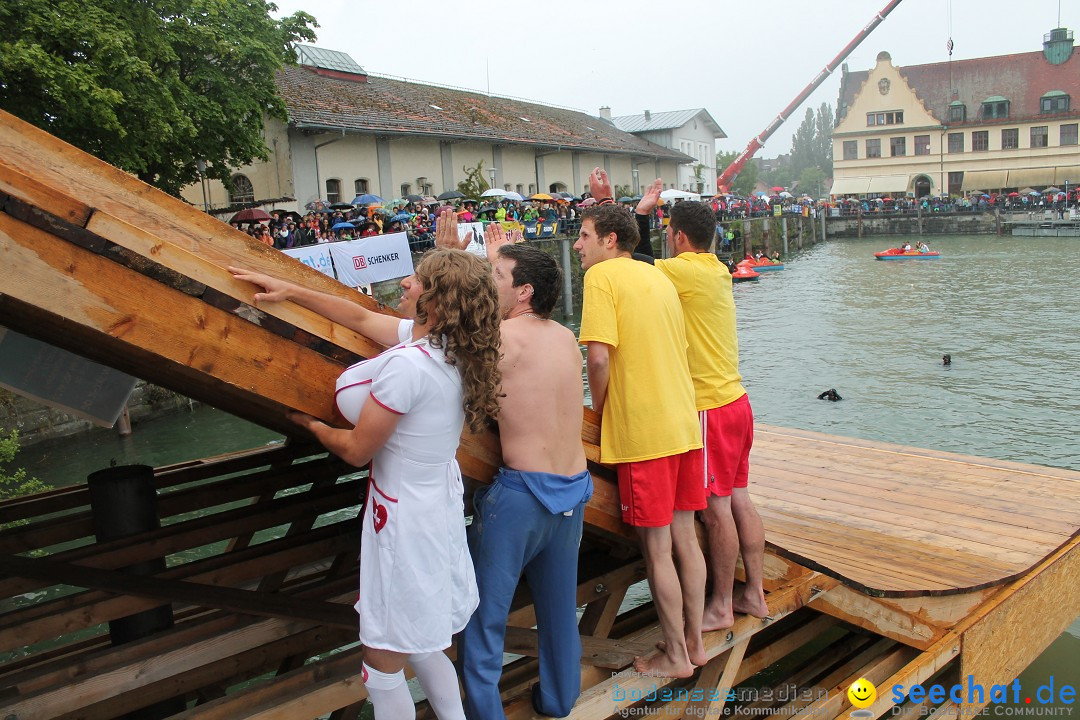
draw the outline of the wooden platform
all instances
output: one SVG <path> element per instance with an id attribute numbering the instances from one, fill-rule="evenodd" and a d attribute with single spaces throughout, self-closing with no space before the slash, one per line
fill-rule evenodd
<path id="1" fill-rule="evenodd" d="M 999 461 L 803 431 L 757 425 L 751 467 L 751 491 L 765 523 L 769 544 L 778 554 L 841 579 L 843 583 L 878 596 L 893 597 L 954 594 L 998 585 L 1022 575 L 1080 532 L 1080 472 Z"/>

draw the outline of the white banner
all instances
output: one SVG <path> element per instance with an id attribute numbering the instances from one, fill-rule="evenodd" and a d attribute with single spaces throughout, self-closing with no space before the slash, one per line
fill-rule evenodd
<path id="1" fill-rule="evenodd" d="M 328 276 L 335 277 L 330 251 L 329 244 L 318 244 L 294 248 L 282 249 L 283 253 L 290 256 Z"/>
<path id="2" fill-rule="evenodd" d="M 361 239 L 330 244 L 330 252 L 334 262 L 338 280 L 347 286 L 356 287 L 408 276 L 414 273 L 412 259 L 406 232 L 372 236 Z"/>
<path id="3" fill-rule="evenodd" d="M 471 230 L 473 234 L 472 240 L 465 250 L 476 255 L 482 259 L 487 259 L 487 255 L 486 246 L 484 240 L 484 225 L 479 221 L 474 223 L 459 223 L 458 227 L 459 239 L 464 239 Z"/>

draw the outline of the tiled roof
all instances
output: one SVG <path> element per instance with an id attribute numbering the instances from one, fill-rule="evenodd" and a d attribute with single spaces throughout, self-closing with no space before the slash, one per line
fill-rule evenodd
<path id="1" fill-rule="evenodd" d="M 947 108 L 954 99 L 950 92 L 950 86 L 958 91 L 957 99 L 967 106 L 968 123 L 983 123 L 979 120 L 982 102 L 993 96 L 1001 96 L 1010 101 L 1009 119 L 994 122 L 1015 122 L 1019 119 L 1040 117 L 1040 98 L 1051 91 L 1061 91 L 1071 96 L 1071 112 L 1057 115 L 1080 116 L 1080 51 L 1074 51 L 1070 59 L 1058 66 L 1045 61 L 1042 51 L 1001 56 L 901 67 L 897 69 L 933 115 L 943 122 L 948 117 Z M 856 94 L 866 81 L 868 70 L 846 73 L 841 90 L 840 102 L 842 107 L 850 107 Z"/>
<path id="2" fill-rule="evenodd" d="M 648 120 L 644 114 L 613 117 L 612 121 L 617 128 L 623 131 L 633 133 L 680 128 L 700 114 L 704 114 L 706 123 L 711 124 L 718 138 L 726 138 L 726 135 L 712 116 L 703 108 L 650 113 Z"/>
<path id="3" fill-rule="evenodd" d="M 581 112 L 461 90 L 375 76 L 364 76 L 367 82 L 323 74 L 304 66 L 289 66 L 278 72 L 277 87 L 286 103 L 290 125 L 300 128 L 424 136 L 435 138 L 532 145 L 604 153 L 643 155 L 685 163 L 694 160 L 683 153 L 665 148 L 619 130 L 603 120 Z"/>

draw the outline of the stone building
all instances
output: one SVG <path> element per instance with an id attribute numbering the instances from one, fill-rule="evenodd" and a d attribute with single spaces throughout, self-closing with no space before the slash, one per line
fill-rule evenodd
<path id="1" fill-rule="evenodd" d="M 834 133 L 834 195 L 865 194 L 958 194 L 978 190 L 990 192 L 1080 184 L 1080 147 L 1076 133 L 1080 116 L 1080 54 L 1074 52 L 1072 31 L 1060 27 L 1044 36 L 1043 51 L 902 67 L 895 66 L 888 52 L 879 53 L 874 69 L 850 73 L 844 65 Z"/>
<path id="2" fill-rule="evenodd" d="M 577 111 L 521 100 L 367 74 L 348 54 L 302 45 L 298 47 L 299 63 L 279 71 L 276 84 L 287 105 L 288 121 L 266 120 L 266 141 L 271 153 L 270 160 L 236 170 L 231 190 L 215 180 L 187 188 L 182 197 L 199 207 L 204 204 L 210 212 L 243 205 L 297 209 L 314 199 L 348 202 L 358 194 L 373 193 L 387 200 L 411 194 L 434 195 L 454 189 L 479 162 L 483 178 L 492 186 L 528 196 L 536 192 L 567 191 L 579 194 L 588 189 L 588 175 L 595 166 L 606 169 L 614 185 L 632 186 L 635 169 L 650 177 L 675 178 L 681 166 L 694 161 L 694 157 L 622 131 L 608 121 Z"/>
<path id="3" fill-rule="evenodd" d="M 715 140 L 728 137 L 705 108 L 652 113 L 649 109 L 639 115 L 610 117 L 610 108 L 603 107 L 599 110 L 601 118 L 609 118 L 616 128 L 661 146 L 677 150 L 686 155 L 692 156 L 693 161 L 679 166 L 677 177 L 670 180 L 665 176 L 665 188 L 673 188 L 709 195 L 716 194 Z M 640 176 L 639 172 L 632 187 L 637 195 L 641 184 L 652 181 L 655 177 Z"/>

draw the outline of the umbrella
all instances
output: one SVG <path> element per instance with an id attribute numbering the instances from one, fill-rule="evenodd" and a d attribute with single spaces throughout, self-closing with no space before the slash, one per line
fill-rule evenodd
<path id="1" fill-rule="evenodd" d="M 382 198 L 376 195 L 368 193 L 364 193 L 355 197 L 352 202 L 353 205 L 363 205 L 380 204 L 384 202 Z"/>
<path id="2" fill-rule="evenodd" d="M 329 206 L 332 209 L 339 210 L 343 210 L 347 209 L 349 210 L 353 209 L 353 205 L 350 203 L 338 202 L 340 203 L 334 203 Z"/>
<path id="3" fill-rule="evenodd" d="M 455 190 L 450 190 L 452 191 L 447 191 L 437 196 L 437 200 L 448 200 L 464 198 L 467 197 L 459 191 Z"/>
<path id="4" fill-rule="evenodd" d="M 779 197 L 787 199 L 793 197 L 790 192 L 782 191 L 779 193 Z"/>
<path id="5" fill-rule="evenodd" d="M 1028 195 L 1033 196 L 1041 196 L 1039 195 L 1043 194 L 1036 190 L 1032 190 L 1028 192 Z"/>
<path id="6" fill-rule="evenodd" d="M 331 228 L 331 230 L 338 230 L 347 228 L 350 229 L 354 229 L 356 226 L 349 222 L 340 222 L 335 224 Z"/>
<path id="7" fill-rule="evenodd" d="M 520 202 L 524 200 L 523 196 L 517 192 L 509 191 L 505 191 L 505 197 L 506 199 Z"/>
<path id="8" fill-rule="evenodd" d="M 262 209 L 256 208 L 249 208 L 241 210 L 230 219 L 229 223 L 257 222 L 268 221 L 272 219 L 270 215 Z"/>
<path id="9" fill-rule="evenodd" d="M 628 203 L 633 202 L 632 198 L 627 196 L 623 196 L 623 197 L 618 198 L 617 202 L 622 203 Z"/>
<path id="10" fill-rule="evenodd" d="M 421 202 L 424 200 L 423 196 L 418 195 L 414 194 L 409 194 L 411 195 L 406 195 L 404 199 L 410 202 Z"/>
<path id="11" fill-rule="evenodd" d="M 400 213 L 391 217 L 391 222 L 407 222 L 411 219 L 411 215 L 408 213 Z"/>
<path id="12" fill-rule="evenodd" d="M 588 207 L 596 204 L 597 200 L 592 197 L 588 197 L 590 198 L 586 198 L 580 202 L 580 207 Z"/>
<path id="13" fill-rule="evenodd" d="M 1042 192 L 1047 193 L 1054 193 L 1063 192 L 1058 187 L 1052 186 L 1047 188 Z"/>
<path id="14" fill-rule="evenodd" d="M 496 188 L 492 188 L 483 192 L 480 197 L 503 197 L 507 195 L 506 191 Z"/>
<path id="15" fill-rule="evenodd" d="M 1018 197 L 1019 195 L 1019 193 L 1014 191 L 1007 194 L 1007 197 Z"/>
<path id="16" fill-rule="evenodd" d="M 758 197 L 762 197 L 766 196 L 766 192 L 758 190 L 760 191 L 755 191 L 751 194 Z"/>
<path id="17" fill-rule="evenodd" d="M 528 198 L 531 200 L 545 200 L 549 201 L 554 199 L 550 194 L 544 193 L 535 193 Z"/>
<path id="18" fill-rule="evenodd" d="M 769 190 L 774 193 L 778 193 L 782 192 L 786 189 L 785 188 L 778 186 L 770 188 L 772 189 Z"/>

